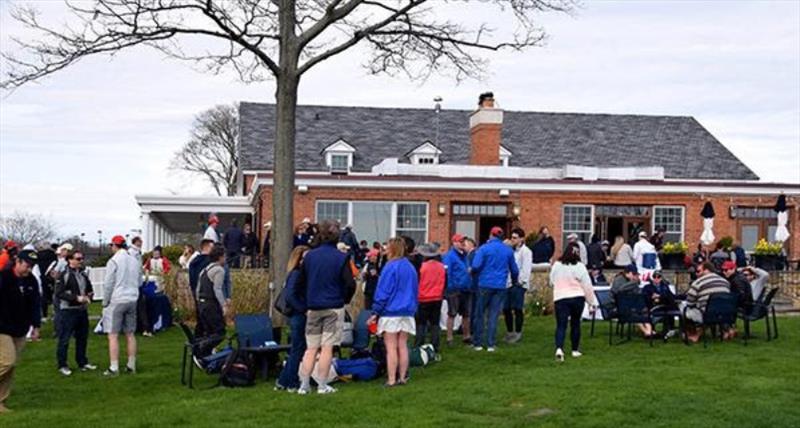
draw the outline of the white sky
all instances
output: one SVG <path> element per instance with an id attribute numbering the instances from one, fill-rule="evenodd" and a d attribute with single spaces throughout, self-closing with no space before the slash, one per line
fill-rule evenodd
<path id="1" fill-rule="evenodd" d="M 765 181 L 800 183 L 800 1 L 773 2 L 634 2 L 586 1 L 576 16 L 548 15 L 542 21 L 550 36 L 547 46 L 523 52 L 492 54 L 488 79 L 482 82 L 468 81 L 457 86 L 450 78 L 434 78 L 421 85 L 401 78 L 368 77 L 361 67 L 363 51 L 355 50 L 323 63 L 302 78 L 299 100 L 306 104 L 432 107 L 432 97 L 442 95 L 444 108 L 472 108 L 480 91 L 493 90 L 500 106 L 512 110 L 693 115 Z M 162 54 L 143 48 L 108 57 L 91 58 L 50 77 L 0 98 L 0 214 L 23 210 L 51 216 L 65 235 L 84 232 L 93 237 L 99 228 L 108 236 L 140 227 L 139 212 L 133 194 L 210 193 L 209 189 L 167 171 L 172 155 L 186 139 L 193 115 L 214 105 L 244 100 L 273 102 L 273 82 L 247 86 L 237 82 L 233 75 L 213 76 L 200 74 L 185 64 L 164 59 Z M 7 5 L 0 4 L 0 50 L 10 49 L 9 36 L 20 30 L 9 18 Z M 460 9 L 468 21 L 479 20 L 486 12 L 481 6 Z M 49 16 L 58 21 L 65 19 L 60 7 L 42 3 Z"/>

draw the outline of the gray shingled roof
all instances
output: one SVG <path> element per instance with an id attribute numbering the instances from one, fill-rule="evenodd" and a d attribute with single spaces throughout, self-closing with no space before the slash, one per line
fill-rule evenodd
<path id="1" fill-rule="evenodd" d="M 753 172 L 692 117 L 505 111 L 502 144 L 513 153 L 509 165 L 529 167 L 561 167 L 567 164 L 606 167 L 643 166 L 663 166 L 666 178 L 756 180 L 758 176 Z M 469 110 L 441 110 L 439 138 L 435 138 L 435 114 L 432 109 L 416 109 L 304 105 L 297 108 L 296 167 L 299 171 L 326 171 L 321 150 L 341 138 L 356 148 L 353 171 L 367 171 L 387 157 L 399 157 L 401 162 L 408 162 L 403 155 L 429 139 L 443 151 L 439 162 L 451 164 L 467 164 L 469 156 Z M 272 170 L 275 106 L 271 104 L 241 102 L 240 107 L 240 143 L 241 165 L 244 170 Z"/>

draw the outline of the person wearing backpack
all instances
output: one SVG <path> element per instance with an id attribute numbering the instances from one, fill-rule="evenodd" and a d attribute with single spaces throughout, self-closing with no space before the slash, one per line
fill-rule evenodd
<path id="1" fill-rule="evenodd" d="M 197 306 L 198 320 L 195 335 L 198 340 L 206 339 L 195 353 L 195 363 L 200 366 L 199 359 L 210 355 L 215 347 L 224 340 L 225 330 L 225 319 L 228 309 L 223 293 L 224 277 L 225 251 L 222 246 L 216 245 L 211 251 L 208 257 L 210 263 L 200 272 L 197 291 Z"/>
<path id="2" fill-rule="evenodd" d="M 339 239 L 340 229 L 338 221 L 325 220 L 319 227 L 319 234 L 315 238 L 320 245 L 306 253 L 298 281 L 306 297 L 307 308 L 306 333 L 307 348 L 304 355 L 300 371 L 301 385 L 297 392 L 302 395 L 310 393 L 310 379 L 319 353 L 316 378 L 321 379 L 317 392 L 321 394 L 335 393 L 336 389 L 328 385 L 325 380 L 330 370 L 334 346 L 341 345 L 345 313 L 344 306 L 350 302 L 355 291 L 355 283 L 348 255 L 341 252 L 336 248 Z"/>
<path id="3" fill-rule="evenodd" d="M 437 244 L 425 244 L 418 247 L 418 252 L 423 258 L 419 276 L 418 309 L 415 316 L 416 328 L 416 334 L 415 347 L 423 346 L 429 328 L 431 332 L 431 342 L 437 354 L 440 350 L 440 325 L 441 309 L 444 293 L 446 278 L 445 266 L 440 260 Z"/>
<path id="4" fill-rule="evenodd" d="M 378 323 L 377 335 L 383 334 L 386 349 L 387 379 L 385 386 L 390 387 L 408 382 L 409 355 L 407 342 L 409 334 L 415 334 L 416 329 L 414 315 L 417 309 L 418 279 L 416 270 L 411 262 L 405 256 L 405 240 L 398 237 L 390 240 L 387 245 L 388 261 L 381 271 L 372 309 L 373 314 L 367 324 Z"/>
<path id="5" fill-rule="evenodd" d="M 305 330 L 306 326 L 306 296 L 300 292 L 303 288 L 298 285 L 303 258 L 310 247 L 302 245 L 294 248 L 291 252 L 287 268 L 288 273 L 284 289 L 289 313 L 285 314 L 289 319 L 291 347 L 287 357 L 287 361 L 276 382 L 275 391 L 281 391 L 296 392 L 300 385 L 300 380 L 298 374 L 300 363 L 306 350 Z"/>

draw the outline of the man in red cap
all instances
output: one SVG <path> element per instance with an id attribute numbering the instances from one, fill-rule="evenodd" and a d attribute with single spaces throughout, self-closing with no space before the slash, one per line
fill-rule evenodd
<path id="1" fill-rule="evenodd" d="M 454 322 L 457 315 L 461 315 L 462 319 L 461 323 L 463 334 L 462 339 L 466 344 L 471 341 L 470 315 L 473 304 L 472 281 L 469 270 L 469 264 L 464 242 L 466 237 L 457 233 L 451 237 L 451 247 L 442 260 L 445 265 L 447 273 L 447 281 L 446 296 L 448 308 L 447 331 L 447 344 L 451 345 L 453 341 Z"/>
<path id="2" fill-rule="evenodd" d="M 727 279 L 730 284 L 731 292 L 738 295 L 738 308 L 746 312 L 750 311 L 753 302 L 752 289 L 750 283 L 743 273 L 737 270 L 736 261 L 728 260 L 723 263 L 721 269 L 724 277 Z"/>
<path id="3" fill-rule="evenodd" d="M 214 214 L 211 214 L 208 220 L 208 226 L 204 233 L 203 240 L 210 240 L 216 243 L 220 242 L 219 235 L 216 229 L 218 225 L 219 221 L 218 217 Z"/>
<path id="4" fill-rule="evenodd" d="M 136 367 L 137 344 L 135 339 L 137 306 L 137 301 L 139 296 L 140 274 L 140 267 L 137 261 L 126 251 L 127 245 L 124 237 L 117 235 L 111 239 L 110 247 L 113 255 L 106 264 L 106 270 L 103 297 L 103 313 L 102 326 L 108 337 L 110 366 L 103 374 L 107 376 L 115 376 L 119 374 L 119 333 L 126 334 L 128 361 L 126 367 L 126 372 L 135 373 Z"/>
<path id="5" fill-rule="evenodd" d="M 503 229 L 499 227 L 493 227 L 490 232 L 491 237 L 485 244 L 478 248 L 471 265 L 473 274 L 478 276 L 478 304 L 474 315 L 477 319 L 473 336 L 473 346 L 476 351 L 481 351 L 485 345 L 487 352 L 494 352 L 497 321 L 506 297 L 506 287 L 509 275 L 514 286 L 518 284 L 519 269 L 515 260 L 513 250 L 503 242 Z M 484 315 L 488 311 L 488 319 L 484 326 Z"/>

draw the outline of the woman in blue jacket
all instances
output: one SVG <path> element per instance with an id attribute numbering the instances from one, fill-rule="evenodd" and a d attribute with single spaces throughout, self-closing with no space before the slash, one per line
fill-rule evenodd
<path id="1" fill-rule="evenodd" d="M 294 248 L 291 253 L 287 268 L 288 273 L 285 285 L 285 291 L 287 303 L 291 310 L 289 318 L 291 347 L 288 355 L 286 364 L 282 370 L 276 383 L 275 390 L 286 390 L 293 393 L 299 388 L 300 384 L 298 373 L 300 363 L 306 350 L 305 328 L 306 324 L 306 311 L 305 286 L 298 281 L 303 258 L 310 247 L 301 245 Z"/>
<path id="2" fill-rule="evenodd" d="M 382 269 L 373 301 L 372 310 L 373 314 L 368 323 L 378 322 L 377 334 L 382 334 L 386 345 L 387 379 L 386 386 L 390 387 L 408 382 L 408 376 L 409 358 L 407 344 L 408 334 L 414 334 L 416 330 L 414 315 L 417 309 L 418 277 L 415 268 L 405 256 L 405 241 L 401 238 L 392 238 L 387 245 L 388 261 Z"/>

